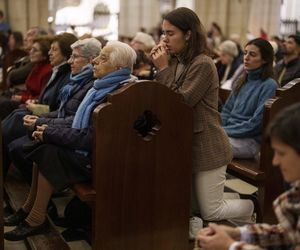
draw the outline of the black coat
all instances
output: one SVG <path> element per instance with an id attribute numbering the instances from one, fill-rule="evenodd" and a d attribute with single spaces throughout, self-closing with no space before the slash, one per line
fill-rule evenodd
<path id="1" fill-rule="evenodd" d="M 65 117 L 63 118 L 57 118 L 58 116 L 58 110 L 53 111 L 48 113 L 42 114 L 40 118 L 37 119 L 36 124 L 37 125 L 47 124 L 48 125 L 60 125 L 71 126 L 74 116 L 80 104 L 87 92 L 93 85 L 93 83 L 94 79 L 90 78 L 86 78 L 88 79 L 85 79 L 82 87 L 75 90 L 73 94 L 72 93 L 72 98 L 69 99 L 64 106 L 65 113 Z"/>
<path id="2" fill-rule="evenodd" d="M 235 58 L 232 63 L 231 68 L 229 72 L 226 80 L 229 80 L 233 75 L 237 69 L 243 62 L 243 58 L 238 56 L 238 57 Z M 225 73 L 227 65 L 220 64 L 215 65 L 217 66 L 217 67 L 219 79 L 219 82 L 221 82 Z"/>
<path id="3" fill-rule="evenodd" d="M 58 71 L 54 79 L 51 81 L 47 83 L 39 97 L 39 103 L 49 105 L 50 111 L 52 111 L 58 109 L 60 101 L 59 98 L 59 94 L 62 87 L 66 84 L 70 82 L 70 76 L 71 72 L 70 65 L 66 63 L 66 64 L 61 65 L 58 69 Z"/>

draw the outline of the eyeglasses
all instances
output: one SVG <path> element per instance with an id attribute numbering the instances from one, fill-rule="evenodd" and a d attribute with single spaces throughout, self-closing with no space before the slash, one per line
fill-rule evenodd
<path id="1" fill-rule="evenodd" d="M 93 60 L 94 65 L 95 64 L 97 64 L 101 63 L 101 64 L 105 63 L 110 59 L 108 57 L 102 54 L 101 54 Z"/>
<path id="2" fill-rule="evenodd" d="M 70 59 L 70 60 L 74 60 L 80 58 L 88 58 L 88 57 L 81 55 L 75 54 L 71 54 Z"/>

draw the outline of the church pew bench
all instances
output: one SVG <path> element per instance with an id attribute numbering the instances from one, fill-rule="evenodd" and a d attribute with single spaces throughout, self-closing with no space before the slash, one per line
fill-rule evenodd
<path id="1" fill-rule="evenodd" d="M 73 186 L 74 191 L 82 201 L 88 202 L 93 209 L 92 235 L 92 248 L 104 250 L 134 250 L 142 249 L 146 250 L 185 249 L 189 248 L 188 234 L 190 201 L 192 137 L 193 133 L 192 110 L 184 103 L 181 95 L 175 93 L 163 85 L 150 81 L 142 81 L 124 86 L 108 96 L 107 102 L 98 106 L 93 113 L 93 127 L 94 131 L 93 152 L 93 179 L 90 185 L 80 183 Z M 149 114 L 152 123 L 148 132 L 142 136 L 134 127 L 135 122 L 145 115 L 145 111 Z"/>

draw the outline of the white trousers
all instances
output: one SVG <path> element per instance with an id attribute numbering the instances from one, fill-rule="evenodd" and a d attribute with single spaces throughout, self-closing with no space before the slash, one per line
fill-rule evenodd
<path id="1" fill-rule="evenodd" d="M 231 219 L 232 221 L 243 222 L 251 222 L 251 217 L 254 210 L 254 206 L 252 200 L 245 200 L 239 199 L 239 196 L 237 195 L 231 197 L 224 192 L 224 188 L 226 177 L 225 178 L 226 170 L 226 166 L 207 171 L 201 171 L 193 175 L 192 200 L 192 213 L 199 211 L 202 219 L 210 221 L 217 221 L 225 219 Z"/>

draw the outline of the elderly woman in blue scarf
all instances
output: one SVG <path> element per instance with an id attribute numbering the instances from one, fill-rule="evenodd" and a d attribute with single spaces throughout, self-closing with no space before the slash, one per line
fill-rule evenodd
<path id="1" fill-rule="evenodd" d="M 32 163 L 25 159 L 25 155 L 23 151 L 23 145 L 29 142 L 30 139 L 27 135 L 27 129 L 29 129 L 32 133 L 36 125 L 50 125 L 71 126 L 75 113 L 88 90 L 92 87 L 94 79 L 93 72 L 92 60 L 99 55 L 102 45 L 96 38 L 86 38 L 88 39 L 79 40 L 70 45 L 72 50 L 72 53 L 68 61 L 71 69 L 71 73 L 69 81 L 60 91 L 60 105 L 58 105 L 59 109 L 51 112 L 42 114 L 39 116 L 31 114 L 28 110 L 24 111 L 20 110 L 24 115 L 20 116 L 16 113 L 17 117 L 12 116 L 9 122 L 15 125 L 12 129 L 3 131 L 3 148 L 5 153 L 3 159 L 4 177 L 12 161 L 16 167 L 20 169 L 27 181 L 31 182 L 31 169 Z"/>
<path id="2" fill-rule="evenodd" d="M 5 239 L 13 241 L 22 240 L 29 236 L 43 233 L 48 227 L 48 222 L 46 219 L 46 210 L 48 202 L 52 194 L 56 190 L 61 190 L 76 183 L 90 181 L 91 175 L 91 161 L 90 157 L 92 132 L 91 127 L 91 122 L 92 112 L 98 104 L 104 102 L 108 93 L 110 93 L 118 88 L 123 84 L 132 80 L 131 73 L 133 65 L 136 59 L 136 53 L 130 46 L 124 43 L 116 41 L 110 41 L 105 47 L 94 61 L 94 75 L 97 79 L 94 83 L 93 87 L 89 90 L 80 105 L 76 113 L 71 127 L 64 127 L 47 126 L 49 127 L 38 126 L 36 131 L 32 133 L 35 139 L 43 142 L 43 144 L 29 154 L 28 158 L 34 162 L 31 188 L 25 204 L 14 215 L 16 228 L 4 235 Z"/>

